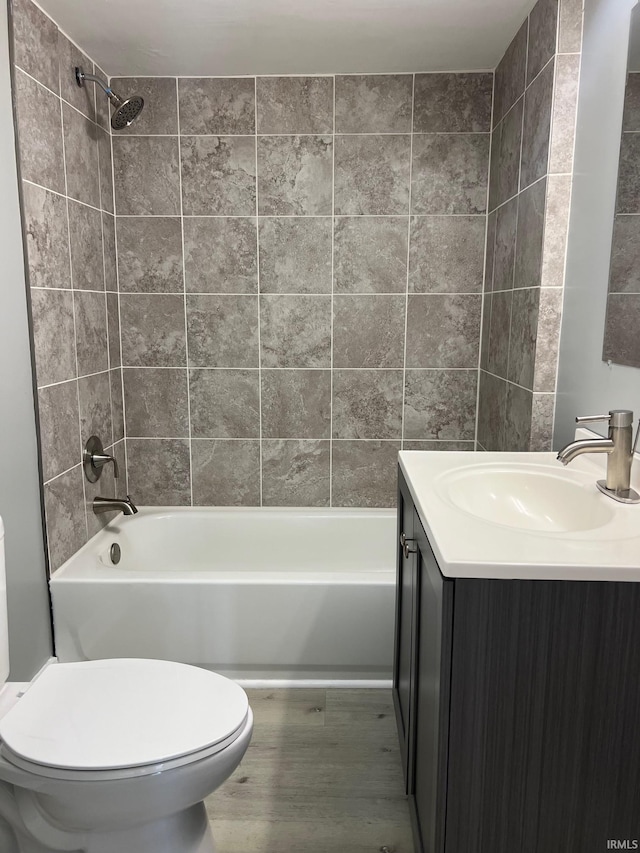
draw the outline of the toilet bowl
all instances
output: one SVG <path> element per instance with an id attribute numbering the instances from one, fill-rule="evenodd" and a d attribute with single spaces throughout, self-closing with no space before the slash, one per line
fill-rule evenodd
<path id="1" fill-rule="evenodd" d="M 167 661 L 132 659 L 119 659 L 48 665 L 0 718 L 0 850 L 4 853 L 50 853 L 67 850 L 76 853 L 214 853 L 214 844 L 203 800 L 226 780 L 239 764 L 250 742 L 254 718 L 244 690 L 228 678 L 193 666 Z M 0 600 L 3 596 L 3 533 L 0 519 Z M 7 638 L 0 619 L 0 659 Z M 13 687 L 9 682 L 0 692 L 0 698 Z M 0 686 L 7 673 L 0 668 Z"/>

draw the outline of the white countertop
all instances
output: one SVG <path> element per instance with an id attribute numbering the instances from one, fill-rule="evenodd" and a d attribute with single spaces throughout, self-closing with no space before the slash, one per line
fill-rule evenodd
<path id="1" fill-rule="evenodd" d="M 595 529 L 570 532 L 527 531 L 488 522 L 459 508 L 447 499 L 446 491 L 438 486 L 442 478 L 457 469 L 496 463 L 548 465 L 549 473 L 569 472 L 572 478 L 597 491 L 595 481 L 603 477 L 606 464 L 605 454 L 585 454 L 577 458 L 565 470 L 554 453 L 515 453 L 402 451 L 399 455 L 400 465 L 443 576 L 453 578 L 483 578 L 623 581 L 640 582 L 640 505 L 619 504 L 599 492 L 595 499 L 615 504 L 615 514 L 611 521 Z M 639 487 L 640 465 L 637 460 L 634 466 L 633 486 Z M 581 429 L 580 436 L 591 434 Z"/>

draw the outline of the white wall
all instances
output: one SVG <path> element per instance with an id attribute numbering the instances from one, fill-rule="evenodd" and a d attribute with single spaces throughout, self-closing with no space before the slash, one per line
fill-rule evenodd
<path id="1" fill-rule="evenodd" d="M 585 26 L 579 99 L 572 207 L 570 226 L 554 439 L 554 447 L 561 446 L 573 437 L 575 416 L 605 413 L 612 408 L 632 408 L 640 417 L 640 369 L 607 364 L 602 361 L 602 353 L 623 107 L 631 10 L 638 0 L 585 0 Z M 596 427 L 601 433 L 607 429 Z"/>
<path id="2" fill-rule="evenodd" d="M 7 9 L 5 3 L 0 3 L 0 254 L 2 258 L 2 271 L 0 279 L 0 514 L 4 519 L 9 605 L 9 628 L 12 680 L 29 680 L 51 653 L 51 634 L 44 555 L 31 361 L 15 148 L 10 82 Z"/>

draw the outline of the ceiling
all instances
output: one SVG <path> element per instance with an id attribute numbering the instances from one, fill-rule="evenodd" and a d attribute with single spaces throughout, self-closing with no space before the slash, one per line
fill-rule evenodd
<path id="1" fill-rule="evenodd" d="M 90 0 L 39 0 L 39 6 L 110 75 L 228 76 L 232 75 L 484 70 L 494 68 L 532 6 L 534 0 Z"/>

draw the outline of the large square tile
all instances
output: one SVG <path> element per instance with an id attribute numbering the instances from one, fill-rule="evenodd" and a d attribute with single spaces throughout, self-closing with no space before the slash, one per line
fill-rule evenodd
<path id="1" fill-rule="evenodd" d="M 181 157 L 183 208 L 185 215 L 219 215 L 250 216 L 256 213 L 256 158 L 254 137 L 212 136 L 205 137 L 183 136 L 181 140 Z"/>
<path id="2" fill-rule="evenodd" d="M 183 219 L 186 287 L 189 293 L 233 293 L 246 294 L 257 293 L 258 285 L 256 220 L 252 217 L 196 217 Z"/>
<path id="3" fill-rule="evenodd" d="M 15 75 L 15 98 L 21 172 L 22 178 L 60 193 L 65 193 L 65 185 L 62 126 L 59 100 L 56 96 L 23 73 L 18 68 Z"/>
<path id="4" fill-rule="evenodd" d="M 401 446 L 399 441 L 359 441 L 334 441 L 332 449 L 333 474 L 332 491 L 332 502 L 334 506 L 355 507 L 375 507 L 390 508 L 396 505 L 398 452 Z"/>
<path id="5" fill-rule="evenodd" d="M 122 329 L 122 357 L 124 366 L 167 367 L 186 367 L 185 331 L 185 314 L 184 297 L 180 295 L 148 294 L 122 294 L 120 298 Z"/>
<path id="6" fill-rule="evenodd" d="M 411 207 L 414 214 L 480 214 L 486 212 L 487 187 L 489 160 L 489 134 L 426 134 L 414 136 Z"/>
<path id="7" fill-rule="evenodd" d="M 334 232 L 334 285 L 336 293 L 404 293 L 406 289 L 407 275 L 408 217 L 370 217 L 354 216 L 336 218 Z"/>
<path id="8" fill-rule="evenodd" d="M 188 386 L 186 369 L 146 368 L 124 368 L 123 379 L 127 437 L 183 438 L 189 436 Z"/>
<path id="9" fill-rule="evenodd" d="M 191 430 L 194 438 L 260 438 L 260 394 L 258 370 L 210 369 L 192 369 L 189 374 L 191 417 Z"/>
<path id="10" fill-rule="evenodd" d="M 432 294 L 428 295 L 408 295 L 407 333 L 407 367 L 458 368 L 477 368 L 479 353 L 481 295 L 450 295 Z"/>
<path id="11" fill-rule="evenodd" d="M 258 134 L 327 134 L 333 132 L 333 94 L 334 82 L 332 76 L 271 76 L 256 78 Z"/>
<path id="12" fill-rule="evenodd" d="M 260 301 L 261 363 L 263 367 L 300 368 L 312 368 L 331 367 L 331 296 L 285 295 L 262 295 Z"/>
<path id="13" fill-rule="evenodd" d="M 331 409 L 331 370 L 273 370 L 263 369 L 261 394 L 262 398 L 262 438 L 282 438 L 313 439 L 330 437 Z"/>
<path id="14" fill-rule="evenodd" d="M 329 506 L 330 496 L 330 442 L 321 440 L 264 440 L 262 444 L 263 506 L 289 506 L 298 507 L 315 506 L 324 507 Z"/>
<path id="15" fill-rule="evenodd" d="M 332 289 L 331 279 L 332 261 L 332 220 L 328 217 L 270 217 L 261 219 L 259 224 L 260 246 L 260 293 L 330 293 Z"/>
<path id="16" fill-rule="evenodd" d="M 409 185 L 411 137 L 407 135 L 369 135 L 336 136 L 335 167 L 335 213 L 341 215 L 390 215 L 407 214 L 409 210 Z"/>
<path id="17" fill-rule="evenodd" d="M 183 288 L 182 227 L 180 218 L 154 216 L 156 217 L 117 217 L 118 264 L 120 292 L 159 293 L 181 293 Z"/>
<path id="18" fill-rule="evenodd" d="M 404 415 L 404 438 L 411 440 L 475 440 L 475 430 L 477 385 L 477 370 L 408 370 L 406 376 Z"/>
<path id="19" fill-rule="evenodd" d="M 413 217 L 411 225 L 409 264 L 409 290 L 415 293 L 460 293 L 481 292 L 483 283 L 485 247 L 486 218 L 481 216 L 439 216 L 435 217 Z"/>
<path id="20" fill-rule="evenodd" d="M 333 438 L 338 439 L 401 439 L 402 425 L 403 370 L 347 370 L 335 369 L 333 380 Z"/>
<path id="21" fill-rule="evenodd" d="M 405 133 L 411 131 L 413 75 L 409 74 L 386 75 L 382 74 L 358 75 L 338 75 L 335 79 L 335 133 Z"/>
<path id="22" fill-rule="evenodd" d="M 189 359 L 189 367 L 246 368 L 259 367 L 258 339 L 258 296 L 187 295 L 187 316 Z"/>
<path id="23" fill-rule="evenodd" d="M 182 134 L 250 135 L 255 133 L 255 82 L 253 78 L 180 78 L 178 82 L 180 105 L 180 126 Z"/>
<path id="24" fill-rule="evenodd" d="M 335 295 L 334 300 L 333 343 L 333 365 L 339 368 L 383 368 L 402 367 L 404 355 L 405 307 L 405 296 L 371 295 Z"/>
<path id="25" fill-rule="evenodd" d="M 112 138 L 113 152 L 116 214 L 121 215 L 155 215 L 174 216 L 180 214 L 180 181 L 178 155 L 178 137 L 134 137 L 128 138 L 116 136 Z"/>
<path id="26" fill-rule="evenodd" d="M 243 440 L 234 441 L 216 440 L 198 440 L 192 442 L 193 498 L 195 506 L 258 506 L 260 502 L 260 445 L 259 441 Z"/>
<path id="27" fill-rule="evenodd" d="M 333 139 L 329 136 L 264 136 L 258 138 L 258 212 L 262 215 L 332 215 L 333 169 Z"/>
<path id="28" fill-rule="evenodd" d="M 489 132 L 491 128 L 491 118 L 493 87 L 493 73 L 429 73 L 431 74 L 416 74 L 413 130 L 417 133 L 458 133 Z"/>
<path id="29" fill-rule="evenodd" d="M 29 282 L 32 287 L 71 288 L 70 272 L 68 224 L 66 200 L 60 196 L 36 186 L 22 182 L 22 191 L 24 210 L 24 226 L 28 259 Z"/>

